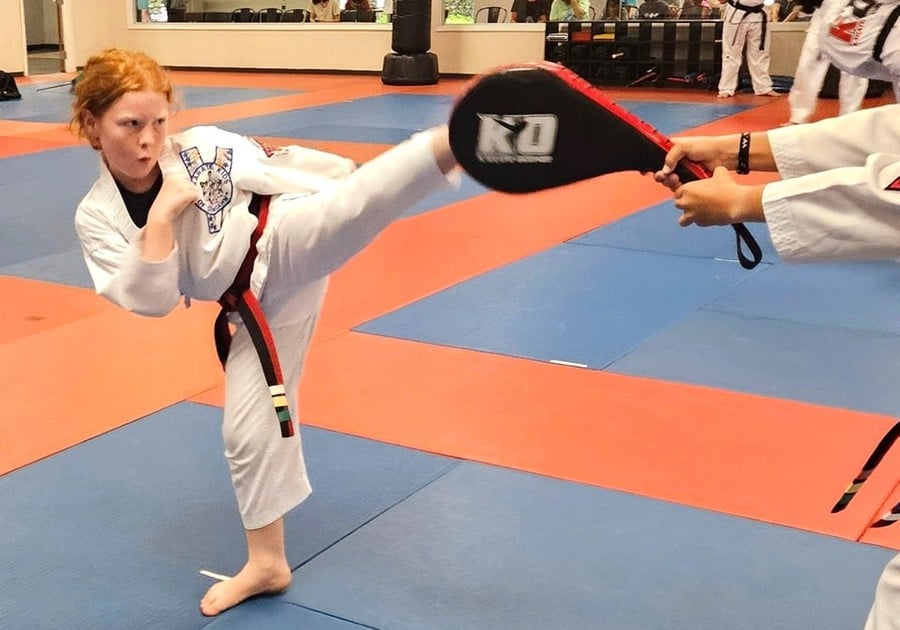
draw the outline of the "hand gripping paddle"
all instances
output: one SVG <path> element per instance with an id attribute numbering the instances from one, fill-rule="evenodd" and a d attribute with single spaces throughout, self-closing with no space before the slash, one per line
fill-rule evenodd
<path id="1" fill-rule="evenodd" d="M 559 186 L 613 172 L 634 170 L 648 172 L 660 170 L 673 143 L 650 125 L 622 108 L 578 75 L 562 66 L 546 61 L 500 68 L 475 79 L 455 103 L 449 123 L 451 148 L 459 164 L 475 179 L 489 188 L 509 193 L 526 193 Z M 753 269 L 762 259 L 761 249 L 748 229 L 741 223 L 735 223 L 738 260 L 745 269 Z M 709 177 L 711 173 L 698 163 L 683 160 L 674 171 L 683 183 Z M 745 244 L 751 257 L 744 254 Z"/>

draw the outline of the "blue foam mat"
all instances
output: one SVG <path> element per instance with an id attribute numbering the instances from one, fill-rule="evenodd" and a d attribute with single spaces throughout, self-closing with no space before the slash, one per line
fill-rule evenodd
<path id="1" fill-rule="evenodd" d="M 342 141 L 395 144 L 407 138 L 415 131 L 446 123 L 454 96 L 394 94 L 364 98 L 338 103 L 254 117 L 222 124 L 228 130 L 247 135 L 260 135 L 279 136 L 303 139 L 326 139 Z"/>
<path id="2" fill-rule="evenodd" d="M 900 371 L 900 335 L 881 332 L 769 319 L 703 310 L 699 311 L 644 343 L 608 367 L 613 372 L 684 382 L 850 409 L 895 415 L 900 414 L 900 389 L 896 384 L 896 376 Z"/>
<path id="3" fill-rule="evenodd" d="M 15 120 L 26 122 L 67 123 L 71 116 L 71 107 L 72 95 L 69 90 L 69 82 L 60 82 L 55 84 L 20 86 L 21 100 L 0 102 L 0 119 Z M 294 90 L 284 90 L 245 88 L 229 88 L 194 86 L 175 86 L 183 108 L 207 107 L 301 92 Z"/>
<path id="4" fill-rule="evenodd" d="M 0 186 L 16 186 L 12 189 L 4 189 L 4 194 L 18 194 L 20 200 L 29 200 L 36 195 L 47 194 L 54 194 L 52 189 L 70 189 L 78 200 L 83 196 L 99 174 L 99 157 L 96 152 L 86 145 L 82 145 L 41 151 L 0 159 Z M 21 212 L 21 208 L 12 204 L 4 204 L 0 209 L 0 216 L 7 216 Z M 44 200 L 38 196 L 39 202 Z"/>
<path id="5" fill-rule="evenodd" d="M 549 361 L 554 360 L 572 362 L 600 369 L 745 279 L 748 274 L 736 263 L 607 248 L 565 244 L 492 271 L 358 326 L 359 331 L 426 342 Z"/>
<path id="6" fill-rule="evenodd" d="M 64 627 L 118 629 L 125 627 L 162 630 L 198 628 L 206 624 L 196 605 L 212 581 L 197 572 L 202 569 L 231 575 L 243 565 L 245 543 L 222 451 L 220 409 L 189 403 L 182 403 L 0 478 L 0 541 L 5 565 L 16 571 L 0 571 L 0 627 L 9 630 Z M 457 465 L 454 460 L 306 427 L 303 436 L 314 494 L 285 518 L 288 557 L 296 567 Z"/>
<path id="7" fill-rule="evenodd" d="M 98 176 L 98 157 L 92 149 L 78 146 L 0 159 L 0 194 L 3 198 L 17 201 L 0 206 L 0 268 L 46 257 L 51 257 L 80 249 L 74 227 L 75 208 Z M 61 274 L 57 277 L 43 277 L 36 271 L 28 276 L 50 281 L 60 281 L 66 274 Z"/>
<path id="8" fill-rule="evenodd" d="M 683 228 L 676 222 L 680 213 L 671 201 L 667 201 L 591 231 L 570 241 L 574 243 L 586 245 L 603 245 L 628 249 L 729 260 L 737 260 L 737 249 L 735 231 L 730 227 L 718 227 L 702 228 L 695 226 Z M 760 224 L 745 224 L 762 250 L 764 263 L 778 263 L 778 257 L 765 226 Z M 749 254 L 745 246 L 744 253 Z"/>
<path id="9" fill-rule="evenodd" d="M 358 630 L 368 627 L 317 612 L 283 601 L 275 601 L 271 598 L 259 598 L 248 601 L 237 607 L 224 612 L 203 628 L 207 630 Z"/>
<path id="10" fill-rule="evenodd" d="M 709 309 L 750 316 L 895 334 L 900 334 L 900 266 L 894 263 L 842 263 L 807 265 L 773 265 L 748 278 L 741 286 L 740 290 L 725 295 L 711 302 Z"/>
<path id="11" fill-rule="evenodd" d="M 733 115 L 747 109 L 748 106 L 737 105 L 666 102 L 634 101 L 621 101 L 620 104 L 638 117 L 654 126 L 657 130 L 666 135 L 670 135 Z"/>
<path id="12" fill-rule="evenodd" d="M 94 290 L 94 285 L 80 249 L 74 249 L 56 254 L 51 254 L 8 265 L 0 266 L 0 274 L 21 278 L 36 280 Z"/>
<path id="13" fill-rule="evenodd" d="M 373 627 L 403 630 L 565 629 L 666 630 L 761 630 L 843 630 L 862 627 L 879 573 L 895 552 L 883 549 L 615 492 L 466 462 L 297 570 L 285 600 Z"/>

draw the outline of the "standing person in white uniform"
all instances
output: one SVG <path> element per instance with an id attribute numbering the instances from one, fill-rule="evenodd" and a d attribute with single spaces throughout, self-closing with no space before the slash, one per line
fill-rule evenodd
<path id="1" fill-rule="evenodd" d="M 900 104 L 859 111 L 846 116 L 750 134 L 676 139 L 655 179 L 674 191 L 675 205 L 681 212 L 680 225 L 712 226 L 751 221 L 765 221 L 778 255 L 787 262 L 810 262 L 878 260 L 900 261 Z M 889 563 L 879 578 L 865 630 L 900 630 L 900 554 Z M 672 169 L 684 157 L 702 163 L 715 172 L 712 178 L 681 185 Z M 744 185 L 737 183 L 728 170 L 778 171 L 782 180 L 763 185 Z"/>
<path id="2" fill-rule="evenodd" d="M 428 194 L 448 188 L 454 163 L 445 126 L 425 131 L 356 169 L 349 159 L 295 146 L 276 148 L 212 127 L 199 127 L 171 136 L 167 134 L 174 93 L 164 69 L 140 52 L 111 49 L 89 58 L 75 90 L 72 127 L 100 153 L 100 177 L 77 207 L 75 223 L 87 264 L 98 293 L 124 308 L 143 315 L 164 316 L 182 299 L 217 300 L 230 286 L 246 259 L 253 267 L 247 283 L 263 312 L 284 368 L 284 390 L 277 395 L 268 388 L 248 327 L 238 320 L 225 367 L 226 394 L 223 427 L 225 450 L 247 542 L 248 560 L 238 574 L 211 587 L 199 604 L 204 615 L 215 615 L 254 595 L 283 591 L 290 583 L 292 573 L 285 554 L 283 516 L 311 493 L 298 434 L 282 438 L 273 401 L 280 399 L 296 419 L 296 393 L 305 354 L 323 301 L 328 275 L 359 251 L 398 216 Z M 268 196 L 268 216 L 251 211 L 261 196 Z M 264 221 L 264 227 L 253 251 L 251 236 Z"/>
<path id="3" fill-rule="evenodd" d="M 745 44 L 748 69 L 750 73 L 753 89 L 756 95 L 777 96 L 769 73 L 770 59 L 769 53 L 771 36 L 768 30 L 768 15 L 762 0 L 727 0 L 723 15 L 722 52 L 722 69 L 718 89 L 718 98 L 730 98 L 736 92 Z"/>
<path id="4" fill-rule="evenodd" d="M 896 29 L 900 15 L 900 0 L 828 0 L 836 4 L 834 10 L 829 9 L 826 27 L 820 31 L 820 48 L 837 68 L 857 76 L 892 82 L 896 100 L 900 101 L 900 32 Z"/>
<path id="5" fill-rule="evenodd" d="M 844 0 L 825 0 L 804 0 L 801 5 L 804 12 L 811 15 L 805 39 L 800 53 L 792 87 L 788 96 L 790 111 L 789 124 L 807 123 L 815 112 L 819 94 L 832 61 L 821 51 L 820 36 L 823 25 L 829 24 L 833 11 L 840 10 Z M 841 71 L 838 91 L 839 99 L 839 116 L 859 110 L 868 88 L 868 79 Z M 792 13 L 785 21 L 790 21 Z"/>

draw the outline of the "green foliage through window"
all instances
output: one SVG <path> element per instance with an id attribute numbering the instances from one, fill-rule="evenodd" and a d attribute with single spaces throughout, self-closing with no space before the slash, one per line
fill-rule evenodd
<path id="1" fill-rule="evenodd" d="M 474 0 L 445 0 L 444 5 L 446 16 L 445 22 L 449 24 L 460 24 L 473 23 L 474 9 Z"/>

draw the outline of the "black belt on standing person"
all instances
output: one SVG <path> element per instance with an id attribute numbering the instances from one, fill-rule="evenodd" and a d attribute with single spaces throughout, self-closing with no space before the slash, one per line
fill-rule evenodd
<path id="1" fill-rule="evenodd" d="M 745 19 L 752 13 L 762 13 L 762 18 L 761 38 L 759 48 L 759 50 L 764 50 L 767 31 L 767 27 L 768 17 L 764 10 L 764 4 L 750 5 L 745 5 L 735 0 L 727 0 L 727 4 L 738 10 L 744 11 L 744 15 L 741 19 L 741 23 Z M 733 45 L 736 41 L 737 33 L 735 33 L 733 40 Z"/>
<path id="2" fill-rule="evenodd" d="M 264 313 L 250 288 L 250 280 L 254 262 L 257 256 L 257 243 L 264 230 L 268 216 L 270 197 L 254 194 L 249 207 L 250 212 L 258 218 L 258 223 L 251 236 L 250 246 L 232 284 L 218 300 L 222 308 L 215 321 L 214 334 L 218 357 L 224 369 L 228 358 L 232 336 L 229 326 L 228 313 L 238 312 L 251 338 L 260 360 L 281 432 L 282 437 L 293 437 L 294 429 L 287 400 L 281 368 L 273 338 Z"/>

